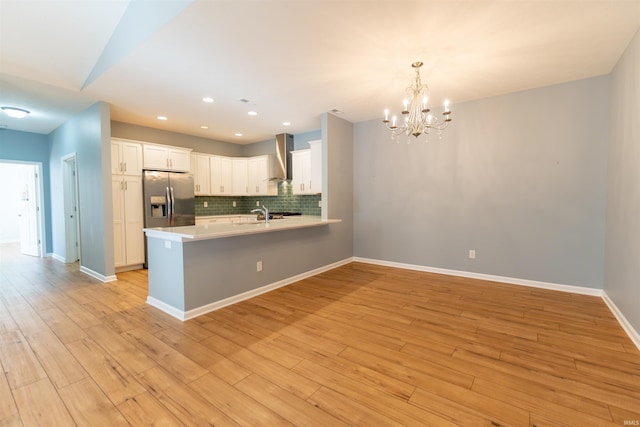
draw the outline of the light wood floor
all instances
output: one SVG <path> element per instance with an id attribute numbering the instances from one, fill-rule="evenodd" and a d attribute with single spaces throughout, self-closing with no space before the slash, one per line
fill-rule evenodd
<path id="1" fill-rule="evenodd" d="M 0 426 L 122 425 L 367 426 L 403 425 L 408 426 L 581 426 L 634 425 L 640 420 L 640 355 L 600 298 L 354 263 L 184 323 L 146 305 L 146 271 L 121 273 L 117 282 L 102 284 L 79 272 L 77 265 L 68 266 L 52 260 L 12 255 L 15 248 L 0 244 L 0 360 L 4 374 L 0 379 Z"/>

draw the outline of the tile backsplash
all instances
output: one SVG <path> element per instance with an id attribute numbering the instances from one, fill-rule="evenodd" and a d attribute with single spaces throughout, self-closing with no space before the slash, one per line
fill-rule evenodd
<path id="1" fill-rule="evenodd" d="M 305 215 L 321 216 L 321 210 L 319 203 L 321 199 L 321 195 L 293 195 L 291 189 L 291 185 L 285 182 L 278 182 L 278 196 L 195 196 L 195 216 L 227 215 L 238 214 L 246 214 L 256 207 L 256 202 L 259 202 L 273 212 L 283 211 L 294 212 L 299 212 Z M 205 200 L 209 206 L 204 207 Z M 232 207 L 235 200 L 236 206 Z"/>

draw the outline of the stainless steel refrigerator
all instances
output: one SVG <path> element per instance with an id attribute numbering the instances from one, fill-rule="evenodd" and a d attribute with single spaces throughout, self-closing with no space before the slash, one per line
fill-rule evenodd
<path id="1" fill-rule="evenodd" d="M 143 193 L 145 218 L 144 223 L 144 228 L 165 227 L 171 227 L 195 225 L 195 204 L 193 175 L 184 173 L 161 171 L 143 170 Z M 144 267 L 148 267 L 148 260 L 147 241 L 145 236 L 145 260 Z"/>
<path id="2" fill-rule="evenodd" d="M 193 175 L 185 173 L 145 170 L 143 174 L 143 189 L 145 216 L 145 227 L 149 228 L 156 227 L 170 227 L 195 225 L 195 204 Z"/>

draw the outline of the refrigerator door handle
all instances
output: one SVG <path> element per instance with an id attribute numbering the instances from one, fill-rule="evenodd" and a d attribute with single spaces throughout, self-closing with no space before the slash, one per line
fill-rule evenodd
<path id="1" fill-rule="evenodd" d="M 173 187 L 170 188 L 171 196 L 171 207 L 172 221 L 175 214 L 175 203 L 174 192 Z"/>
<path id="2" fill-rule="evenodd" d="M 167 214 L 167 219 L 169 223 L 169 226 L 171 223 L 172 201 L 170 193 L 169 187 L 166 187 L 166 194 Z"/>

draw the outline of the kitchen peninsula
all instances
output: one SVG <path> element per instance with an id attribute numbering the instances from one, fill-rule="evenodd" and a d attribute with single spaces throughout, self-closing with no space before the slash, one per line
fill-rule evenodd
<path id="1" fill-rule="evenodd" d="M 330 241 L 331 233 L 336 233 L 330 225 L 342 220 L 322 219 L 317 216 L 299 216 L 265 222 L 255 221 L 236 223 L 219 223 L 178 227 L 145 229 L 148 248 L 149 288 L 148 303 L 183 321 L 293 282 L 322 271 L 312 264 L 314 251 L 320 250 Z"/>

